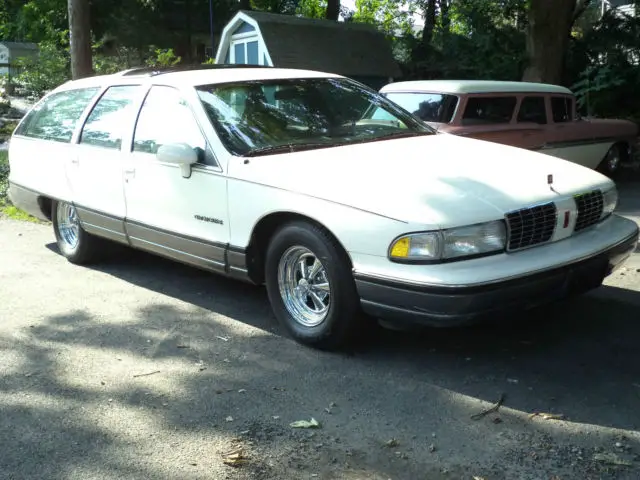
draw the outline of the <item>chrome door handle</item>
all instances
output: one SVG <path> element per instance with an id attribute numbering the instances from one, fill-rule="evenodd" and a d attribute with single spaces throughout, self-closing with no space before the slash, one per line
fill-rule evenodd
<path id="1" fill-rule="evenodd" d="M 70 160 L 70 163 L 74 165 L 78 165 L 79 164 L 79 160 L 78 158 L 74 158 Z"/>

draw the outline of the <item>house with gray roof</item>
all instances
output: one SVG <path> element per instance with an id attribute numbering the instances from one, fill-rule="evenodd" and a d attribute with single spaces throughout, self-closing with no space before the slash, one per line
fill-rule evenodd
<path id="1" fill-rule="evenodd" d="M 38 52 L 38 46 L 33 43 L 16 42 L 4 41 L 0 41 L 0 75 L 13 75 L 17 73 L 16 69 L 13 66 L 18 58 L 35 56 Z"/>
<path id="2" fill-rule="evenodd" d="M 246 64 L 261 65 L 285 68 L 295 68 L 315 70 L 338 74 L 350 77 L 377 89 L 399 77 L 401 73 L 399 66 L 393 56 L 391 46 L 382 32 L 371 25 L 351 22 L 340 22 L 253 11 L 239 11 L 227 24 L 222 33 L 216 56 L 216 63 Z"/>

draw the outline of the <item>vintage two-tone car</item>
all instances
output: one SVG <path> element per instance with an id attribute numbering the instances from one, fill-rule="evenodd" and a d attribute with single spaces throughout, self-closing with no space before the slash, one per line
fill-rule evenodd
<path id="1" fill-rule="evenodd" d="M 520 82 L 455 80 L 439 81 L 427 80 L 397 82 L 386 85 L 379 91 L 385 96 L 442 132 L 510 145 L 536 151 L 568 160 L 612 176 L 622 167 L 638 167 L 638 126 L 629 120 L 599 119 L 587 119 L 577 115 L 575 95 L 565 87 L 547 84 Z M 378 111 L 373 118 L 384 118 L 384 112 Z"/>

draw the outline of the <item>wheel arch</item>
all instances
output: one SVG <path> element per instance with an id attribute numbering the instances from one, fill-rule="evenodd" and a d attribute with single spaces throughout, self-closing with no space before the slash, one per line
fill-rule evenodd
<path id="1" fill-rule="evenodd" d="M 279 228 L 288 223 L 296 221 L 300 221 L 309 223 L 323 230 L 329 235 L 339 248 L 350 267 L 353 267 L 353 262 L 346 248 L 334 233 L 321 222 L 307 215 L 294 212 L 281 211 L 277 212 L 271 212 L 260 219 L 253 228 L 248 245 L 246 249 L 246 262 L 249 276 L 253 282 L 260 284 L 264 283 L 265 275 L 264 266 L 265 268 L 266 253 L 270 240 Z"/>

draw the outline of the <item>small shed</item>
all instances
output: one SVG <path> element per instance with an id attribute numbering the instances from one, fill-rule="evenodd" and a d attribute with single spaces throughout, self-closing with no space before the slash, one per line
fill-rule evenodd
<path id="1" fill-rule="evenodd" d="M 0 75 L 7 75 L 11 76 L 17 74 L 17 70 L 13 66 L 18 58 L 35 56 L 38 52 L 38 46 L 33 43 L 14 42 L 6 41 L 0 41 Z"/>
<path id="2" fill-rule="evenodd" d="M 296 68 L 322 71 L 347 76 L 378 89 L 401 75 L 400 68 L 393 56 L 391 46 L 383 34 L 373 26 L 367 24 L 348 22 L 340 22 L 253 11 L 239 11 L 224 28 L 216 55 L 216 63 L 245 64 L 262 65 L 285 68 Z"/>

